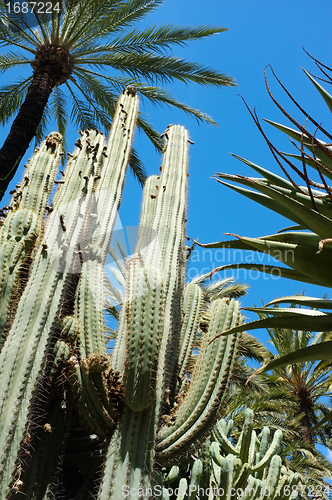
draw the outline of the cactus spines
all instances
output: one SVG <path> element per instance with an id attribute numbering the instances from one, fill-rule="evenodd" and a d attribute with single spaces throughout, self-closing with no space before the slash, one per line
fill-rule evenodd
<path id="1" fill-rule="evenodd" d="M 237 336 L 226 336 L 210 342 L 215 336 L 241 322 L 238 301 L 217 298 L 207 309 L 198 285 L 190 284 L 185 287 L 185 226 L 188 154 L 188 132 L 181 126 L 167 126 L 161 175 L 150 177 L 145 184 L 138 237 L 134 253 L 126 262 L 124 285 L 125 290 L 114 349 L 110 355 L 106 349 L 104 315 L 104 264 L 114 227 L 138 113 L 138 97 L 135 89 L 127 88 L 120 97 L 107 144 L 104 135 L 95 130 L 82 132 L 59 180 L 55 178 L 57 165 L 61 156 L 61 137 L 56 133 L 51 134 L 37 150 L 28 165 L 23 181 L 13 196 L 0 228 L 1 247 L 0 292 L 5 297 L 3 323 L 7 329 L 0 340 L 0 499 L 21 493 L 31 500 L 55 497 L 66 489 L 67 468 L 76 467 L 83 481 L 71 496 L 83 500 L 94 497 L 103 500 L 117 499 L 124 486 L 138 490 L 162 481 L 164 467 L 186 460 L 197 441 L 203 441 L 215 424 L 230 378 L 237 350 Z M 181 477 L 180 468 L 174 468 L 167 481 L 179 480 L 181 487 L 178 498 L 194 498 L 194 489 L 206 475 L 206 461 L 198 458 L 193 465 L 190 477 Z M 232 473 L 239 485 L 243 483 L 249 468 L 236 456 Z M 202 334 L 197 363 L 192 363 L 196 340 Z M 201 314 L 209 316 L 207 332 L 200 332 Z M 57 188 L 50 207 L 49 195 L 54 184 Z M 38 465 L 43 460 L 43 477 L 39 477 Z M 26 265 L 25 280 L 20 281 L 21 269 Z M 48 446 L 51 451 L 51 461 L 46 460 Z M 256 446 L 256 440 L 252 436 L 250 450 Z M 262 452 L 258 465 L 267 454 Z"/>
<path id="2" fill-rule="evenodd" d="M 277 454 L 281 446 L 282 434 L 280 430 L 276 431 L 270 444 L 270 432 L 268 427 L 264 427 L 258 438 L 253 428 L 254 418 L 253 410 L 246 408 L 244 415 L 244 422 L 242 430 L 236 445 L 232 444 L 227 437 L 227 423 L 223 420 L 218 422 L 213 432 L 216 441 L 211 442 L 210 449 L 211 464 L 210 469 L 211 479 L 220 487 L 219 499 L 230 499 L 236 493 L 238 500 L 262 500 L 266 498 L 273 500 L 287 500 L 292 492 L 292 499 L 296 498 L 299 491 L 300 479 L 299 475 L 290 471 L 283 470 L 281 457 Z"/>
<path id="3" fill-rule="evenodd" d="M 142 411 L 150 406 L 155 399 L 158 355 L 163 328 L 165 300 L 164 284 L 159 270 L 152 267 L 142 267 L 138 259 L 134 257 L 128 261 L 128 278 L 131 285 L 128 289 L 128 294 L 125 299 L 126 316 L 128 320 L 125 324 L 127 336 L 127 354 L 124 371 L 125 402 L 133 411 Z"/>

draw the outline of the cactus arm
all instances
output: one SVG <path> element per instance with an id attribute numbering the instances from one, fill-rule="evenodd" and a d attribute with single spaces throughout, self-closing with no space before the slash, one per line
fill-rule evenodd
<path id="1" fill-rule="evenodd" d="M 137 257 L 129 260 L 128 276 L 132 285 L 129 289 L 129 297 L 127 297 L 125 306 L 129 320 L 127 327 L 127 355 L 124 372 L 125 402 L 133 411 L 142 411 L 150 406 L 155 399 L 156 385 L 156 375 L 158 359 L 158 354 L 162 334 L 165 302 L 164 286 L 159 270 L 152 267 L 142 269 Z"/>
<path id="2" fill-rule="evenodd" d="M 274 494 L 273 500 L 285 500 L 289 498 L 295 500 L 298 496 L 299 490 L 298 486 L 300 482 L 300 478 L 299 474 L 295 473 L 291 473 L 290 475 L 283 474 L 277 486 L 275 496 Z M 289 495 L 285 495 L 285 492 L 289 492 L 293 492 Z"/>
<path id="3" fill-rule="evenodd" d="M 213 430 L 213 434 L 219 443 L 222 450 L 228 454 L 233 454 L 237 456 L 239 455 L 239 451 L 229 440 L 226 435 L 227 430 L 225 425 L 225 431 L 224 433 L 224 428 L 221 424 L 226 422 L 222 420 L 218 422 L 217 422 Z"/>
<path id="4" fill-rule="evenodd" d="M 156 418 L 154 414 L 155 409 L 153 406 L 146 410 L 141 412 L 134 412 L 125 406 L 118 429 L 113 435 L 110 442 L 106 459 L 104 475 L 99 493 L 98 500 L 108 500 L 111 498 L 119 498 L 119 492 L 123 492 L 122 488 L 127 485 L 129 489 L 135 488 L 137 492 L 140 487 L 145 488 L 151 487 L 150 480 L 153 466 L 154 450 L 147 446 L 147 440 L 153 440 L 155 431 L 153 424 Z"/>
<path id="5" fill-rule="evenodd" d="M 144 186 L 142 206 L 140 221 L 136 247 L 134 254 L 139 258 L 140 262 L 144 262 L 144 256 L 147 251 L 148 247 L 156 237 L 156 232 L 151 228 L 155 207 L 155 203 L 152 204 L 151 194 L 155 195 L 156 189 L 155 187 L 158 182 L 157 176 L 155 175 L 149 177 L 146 181 Z M 126 314 L 120 314 L 117 336 L 116 342 L 112 354 L 112 369 L 123 373 L 126 356 L 126 345 L 127 341 L 125 324 L 126 318 Z M 127 279 L 127 287 L 131 286 Z M 130 292 L 128 287 L 127 294 Z M 129 264 L 127 261 L 127 267 Z"/>
<path id="6" fill-rule="evenodd" d="M 178 455 L 180 449 L 186 450 L 192 443 L 193 439 L 209 430 L 221 403 L 224 392 L 228 384 L 228 378 L 233 365 L 236 352 L 237 337 L 219 337 L 221 344 L 209 343 L 216 331 L 222 332 L 230 324 L 236 324 L 239 319 L 239 304 L 233 300 L 228 306 L 227 299 L 217 299 L 211 306 L 210 311 L 211 319 L 208 331 L 201 347 L 200 355 L 187 394 L 174 414 L 176 418 L 173 426 L 163 426 L 158 435 L 158 460 L 169 458 L 176 448 Z"/>
<path id="7" fill-rule="evenodd" d="M 164 481 L 164 485 L 166 485 L 170 484 L 177 479 L 178 479 L 180 471 L 179 466 L 175 465 L 173 466 L 172 466 L 169 472 Z"/>
<path id="8" fill-rule="evenodd" d="M 111 430 L 114 423 L 109 419 L 108 415 L 104 415 L 104 410 L 96 392 L 93 387 L 91 387 L 92 382 L 88 379 L 87 383 L 83 376 L 78 360 L 75 356 L 71 356 L 67 365 L 67 376 L 79 411 L 83 419 L 92 432 L 93 432 L 100 436 L 105 438 L 107 434 Z"/>
<path id="9" fill-rule="evenodd" d="M 114 116 L 106 151 L 103 151 L 103 141 L 99 140 L 99 147 L 96 156 L 97 163 L 101 158 L 100 177 L 98 183 L 90 197 L 90 203 L 96 215 L 96 219 L 91 222 L 91 213 L 86 222 L 86 230 L 88 241 L 82 267 L 81 275 L 76 294 L 76 314 L 82 326 L 86 340 L 82 345 L 81 356 L 86 357 L 94 353 L 106 353 L 103 312 L 104 306 L 104 263 L 107 255 L 112 233 L 115 223 L 131 148 L 138 111 L 138 95 L 125 91 L 119 100 Z"/>
<path id="10" fill-rule="evenodd" d="M 256 465 L 252 467 L 253 472 L 259 472 L 264 468 L 271 459 L 271 457 L 277 453 L 280 447 L 282 438 L 282 433 L 280 429 L 277 429 L 274 434 L 272 442 L 270 446 L 265 453 L 263 457 Z"/>
<path id="11" fill-rule="evenodd" d="M 179 490 L 176 500 L 184 500 L 186 497 L 187 499 L 188 483 L 186 479 L 187 478 L 181 478 L 180 482 L 179 483 Z"/>
<path id="12" fill-rule="evenodd" d="M 105 396 L 100 394 L 97 390 L 93 382 L 89 369 L 88 360 L 86 359 L 82 359 L 80 365 L 80 370 L 82 378 L 83 391 L 88 401 L 89 408 L 93 408 L 94 412 L 98 417 L 105 429 L 106 433 L 110 433 L 115 427 L 115 422 L 109 414 L 105 408 L 103 400 Z"/>
<path id="13" fill-rule="evenodd" d="M 175 376 L 175 369 L 179 346 L 179 336 L 181 321 L 181 299 L 184 280 L 185 265 L 184 242 L 184 226 L 186 207 L 187 170 L 188 162 L 188 133 L 182 126 L 171 126 L 168 130 L 168 138 L 163 157 L 162 170 L 160 176 L 160 187 L 158 196 L 150 201 L 155 202 L 154 217 L 152 228 L 158 236 L 148 248 L 146 262 L 154 262 L 160 250 L 164 280 L 167 285 L 167 296 L 165 310 L 164 328 L 160 351 L 157 378 L 157 400 L 161 401 L 164 395 L 165 388 L 170 387 Z"/>
<path id="14" fill-rule="evenodd" d="M 14 320 L 0 355 L 1 384 L 0 389 L 0 409 L 7 417 L 1 421 L 0 449 L 4 451 L 0 458 L 0 473 L 1 495 L 5 493 L 22 436 L 35 383 L 44 364 L 46 350 L 53 334 L 55 325 L 61 312 L 61 306 L 71 282 L 75 265 L 74 249 L 79 238 L 84 212 L 88 208 L 84 200 L 74 210 L 67 205 L 63 209 L 63 202 L 80 198 L 86 182 L 82 177 L 84 171 L 88 173 L 91 168 L 91 160 L 82 149 L 72 161 L 67 172 L 68 182 L 60 185 L 53 201 L 53 210 L 47 218 L 43 240 L 48 248 L 39 245 L 35 253 L 29 279 L 20 300 Z M 76 170 L 81 167 L 81 174 Z"/>
<path id="15" fill-rule="evenodd" d="M 193 345 L 198 327 L 199 315 L 202 303 L 202 290 L 197 284 L 189 284 L 185 287 L 183 299 L 183 307 L 184 315 L 181 332 L 179 358 L 179 371 L 178 376 L 180 380 L 184 379 L 187 368 L 188 361 L 193 349 Z"/>
<path id="16" fill-rule="evenodd" d="M 248 462 L 249 453 L 249 449 L 251 441 L 254 422 L 254 414 L 251 409 L 247 408 L 245 411 L 245 416 L 242 434 L 241 444 L 239 456 L 243 464 L 244 463 Z"/>
<path id="17" fill-rule="evenodd" d="M 24 209 L 20 209 L 15 212 L 7 215 L 5 222 L 1 229 L 0 238 L 0 338 L 0 350 L 6 338 L 5 332 L 10 328 L 10 324 L 7 322 L 10 317 L 14 316 L 19 298 L 20 291 L 17 285 L 18 280 L 18 276 L 23 267 L 25 262 L 30 254 L 33 245 L 38 235 L 41 231 L 41 221 L 37 214 L 31 210 Z"/>
<path id="18" fill-rule="evenodd" d="M 265 426 L 266 427 L 263 427 L 260 438 L 259 457 L 259 458 L 258 462 L 263 459 L 263 458 L 267 451 L 269 446 L 270 431 L 269 427 Z"/>
<path id="19" fill-rule="evenodd" d="M 15 288 L 17 288 L 18 275 L 31 250 L 36 239 L 42 233 L 42 221 L 45 215 L 47 202 L 54 181 L 62 147 L 62 139 L 59 133 L 51 133 L 42 143 L 29 162 L 22 182 L 13 196 L 9 205 L 12 211 L 7 214 L 3 225 L 0 230 L 0 350 L 5 339 L 5 326 L 9 316 L 13 316 L 18 302 L 15 296 Z M 10 325 L 6 325 L 7 331 Z"/>
<path id="20" fill-rule="evenodd" d="M 57 132 L 51 132 L 35 151 L 34 155 L 28 162 L 23 180 L 16 193 L 15 192 L 9 205 L 16 209 L 27 209 L 32 210 L 38 214 L 42 220 L 45 216 L 48 199 L 54 183 L 55 177 L 62 152 L 62 136 Z"/>
<path id="21" fill-rule="evenodd" d="M 281 469 L 281 459 L 279 455 L 274 455 L 272 458 L 270 463 L 268 475 L 264 483 L 263 489 L 268 492 L 269 498 L 274 498 L 276 492 L 280 477 Z M 264 496 L 264 492 L 263 494 L 262 496 Z M 266 492 L 265 495 L 266 497 Z"/>
<path id="22" fill-rule="evenodd" d="M 149 485 L 155 451 L 155 438 L 161 403 L 164 397 L 165 387 L 169 386 L 174 369 L 179 337 L 180 300 L 184 277 L 184 223 L 186 204 L 187 162 L 188 156 L 188 134 L 184 127 L 171 127 L 170 142 L 165 152 L 158 195 L 151 198 L 151 189 L 155 189 L 150 181 L 144 194 L 145 202 L 141 216 L 141 226 L 146 227 L 148 222 L 153 236 L 146 246 L 146 235 L 140 232 L 134 253 L 147 269 L 156 268 L 161 270 L 165 291 L 164 319 L 161 329 L 156 320 L 148 319 L 143 321 L 153 321 L 153 350 L 159 345 L 156 369 L 156 379 L 151 378 L 152 384 L 155 388 L 153 405 L 150 391 L 141 392 L 144 400 L 142 406 L 136 406 L 140 403 L 134 392 L 145 381 L 154 374 L 140 373 L 141 367 L 152 366 L 153 360 L 148 361 L 151 348 L 135 319 L 135 305 L 129 301 L 129 305 L 132 309 L 129 315 L 126 306 L 121 309 L 119 324 L 119 333 L 115 348 L 116 355 L 112 365 L 114 370 L 124 369 L 125 375 L 124 382 L 129 390 L 124 411 L 119 426 L 121 430 L 112 437 L 106 462 L 105 471 L 99 498 L 115 498 L 119 490 L 113 485 Z M 138 284 L 136 273 L 132 273 L 127 283 L 127 297 L 136 292 Z M 127 440 L 128 429 L 134 422 L 138 422 L 134 430 L 142 437 Z M 153 311 L 154 303 L 162 300 L 162 292 L 156 288 L 156 300 L 147 306 Z M 126 457 L 130 455 L 132 467 L 128 473 Z M 130 325 L 135 328 L 137 339 L 127 330 Z M 134 358 L 132 349 L 138 349 L 138 357 Z M 148 214 L 148 203 L 153 214 Z M 127 333 L 132 343 L 127 342 Z M 150 293 L 154 293 L 154 285 Z M 152 275 L 157 276 L 153 270 Z M 141 295 L 140 300 L 145 300 Z M 128 320 L 123 316 L 128 315 Z"/>
<path id="23" fill-rule="evenodd" d="M 248 483 L 248 479 L 251 472 L 251 467 L 249 463 L 244 463 L 241 469 L 239 474 L 234 483 L 234 488 L 236 489 L 240 488 L 244 490 Z"/>
<path id="24" fill-rule="evenodd" d="M 258 479 L 251 476 L 249 476 L 249 480 L 243 494 L 239 499 L 240 500 L 255 500 L 259 498 L 261 487 L 262 489 L 262 482 Z"/>
<path id="25" fill-rule="evenodd" d="M 191 473 L 191 477 L 189 485 L 189 495 L 188 500 L 195 500 L 196 494 L 197 489 L 200 483 L 200 479 L 202 475 L 203 469 L 203 465 L 201 461 L 202 460 L 196 459 L 192 467 Z"/>
<path id="26" fill-rule="evenodd" d="M 219 487 L 224 491 L 224 495 L 222 496 L 222 500 L 231 500 L 231 489 L 234 483 L 234 473 L 236 456 L 232 455 L 227 455 L 223 460 L 221 464 L 220 473 L 220 478 Z"/>

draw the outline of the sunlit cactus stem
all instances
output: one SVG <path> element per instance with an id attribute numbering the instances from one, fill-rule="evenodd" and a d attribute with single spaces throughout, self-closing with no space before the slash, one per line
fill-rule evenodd
<path id="1" fill-rule="evenodd" d="M 0 498 L 10 500 L 20 494 L 31 500 L 57 498 L 115 500 L 128 491 L 143 491 L 143 498 L 150 498 L 151 487 L 164 485 L 164 471 L 189 462 L 192 450 L 209 436 L 220 414 L 221 406 L 228 389 L 237 352 L 237 336 L 220 336 L 225 331 L 242 323 L 239 301 L 223 297 L 205 303 L 203 288 L 193 283 L 185 285 L 185 234 L 189 135 L 184 127 L 177 125 L 167 127 L 161 172 L 147 179 L 144 189 L 140 223 L 135 249 L 123 267 L 124 294 L 120 312 L 115 344 L 111 353 L 106 349 L 104 313 L 105 297 L 104 266 L 114 228 L 138 113 L 138 95 L 131 86 L 120 97 L 108 140 L 98 131 L 83 131 L 60 179 L 54 180 L 62 140 L 57 133 L 51 134 L 36 152 L 28 167 L 20 193 L 11 200 L 12 209 L 0 229 L 1 247 L 4 263 L 1 276 L 2 292 L 7 297 L 1 322 L 7 327 L 0 340 L 3 345 L 0 357 Z M 194 463 L 190 479 L 180 476 L 180 467 L 166 476 L 165 483 L 178 479 L 184 493 L 208 479 L 210 473 L 206 456 Z M 263 453 L 255 474 L 260 474 L 268 453 Z M 242 484 L 248 472 L 246 465 L 237 481 Z M 50 207 L 48 198 L 54 183 L 57 187 Z M 22 267 L 26 266 L 24 280 L 20 280 Z M 243 445 L 241 459 L 248 458 Z M 207 328 L 201 329 L 202 314 Z M 13 293 L 17 300 L 9 303 Z M 209 439 L 204 447 L 209 452 Z"/>

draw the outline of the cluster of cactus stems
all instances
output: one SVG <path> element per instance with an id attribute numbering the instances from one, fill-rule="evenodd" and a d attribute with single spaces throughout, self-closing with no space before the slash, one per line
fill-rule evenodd
<path id="1" fill-rule="evenodd" d="M 0 228 L 0 485 L 0 499 L 9 499 L 23 496 L 28 499 L 119 499 L 127 487 L 132 498 L 143 496 L 149 499 L 152 486 L 163 484 L 163 471 L 186 461 L 197 442 L 203 442 L 219 417 L 222 402 L 228 387 L 236 354 L 237 335 L 213 338 L 242 322 L 237 300 L 216 299 L 206 311 L 200 287 L 196 284 L 185 284 L 185 222 L 188 152 L 188 132 L 181 126 L 168 126 L 160 175 L 148 178 L 144 190 L 139 233 L 135 250 L 127 262 L 125 298 L 120 314 L 116 343 L 111 354 L 106 349 L 103 312 L 104 302 L 104 265 L 116 219 L 138 111 L 138 96 L 133 88 L 128 88 L 120 97 L 107 143 L 102 133 L 93 130 L 81 133 L 60 180 L 55 180 L 62 151 L 62 139 L 58 133 L 50 134 L 37 150 L 27 166 L 23 180 L 5 211 Z M 202 337 L 195 367 L 189 371 L 188 363 L 198 336 Z M 203 332 L 199 327 L 203 308 L 210 322 Z M 55 185 L 56 191 L 49 207 L 51 192 Z M 246 464 L 242 445 L 240 459 Z"/>
<path id="2" fill-rule="evenodd" d="M 187 498 L 193 500 L 197 498 L 201 500 L 221 499 L 252 500 L 296 500 L 304 490 L 299 474 L 291 471 L 284 466 L 278 453 L 282 444 L 282 434 L 281 430 L 276 430 L 272 438 L 269 427 L 264 426 L 258 436 L 254 428 L 254 414 L 252 410 L 247 408 L 244 413 L 244 421 L 242 431 L 235 445 L 233 436 L 233 421 L 219 420 L 215 425 L 208 439 L 200 450 L 196 453 L 194 461 L 189 471 L 176 465 L 171 468 L 164 479 L 164 499 L 171 499 L 181 500 Z M 176 491 L 176 496 L 171 494 Z"/>

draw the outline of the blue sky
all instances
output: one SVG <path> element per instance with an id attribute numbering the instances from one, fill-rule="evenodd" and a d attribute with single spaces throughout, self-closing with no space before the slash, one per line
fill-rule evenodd
<path id="1" fill-rule="evenodd" d="M 210 66 L 236 79 L 238 87 L 217 89 L 194 85 L 175 84 L 169 88 L 178 99 L 211 115 L 220 126 L 197 125 L 195 120 L 174 109 L 145 107 L 141 108 L 161 133 L 169 123 L 186 125 L 195 144 L 190 147 L 187 235 L 204 243 L 226 239 L 225 232 L 235 233 L 244 236 L 259 236 L 273 233 L 289 224 L 287 220 L 272 213 L 217 183 L 210 177 L 216 172 L 222 172 L 252 175 L 251 170 L 229 154 L 234 153 L 276 172 L 280 171 L 238 94 L 242 95 L 252 110 L 255 106 L 259 118 L 267 118 L 286 124 L 286 120 L 272 102 L 265 88 L 263 71 L 266 65 L 271 64 L 278 77 L 303 107 L 328 129 L 331 124 L 331 117 L 319 95 L 303 72 L 300 67 L 317 74 L 314 63 L 303 51 L 302 46 L 315 57 L 330 66 L 332 43 L 331 30 L 332 4 L 330 0 L 292 0 L 165 0 L 162 6 L 147 18 L 145 24 L 214 25 L 226 27 L 228 31 L 174 50 L 172 54 Z M 330 290 L 282 279 L 273 280 L 263 276 L 247 275 L 241 270 L 237 280 L 250 284 L 249 294 L 241 300 L 243 306 L 259 305 L 279 296 L 305 291 L 307 295 L 321 296 Z M 120 211 L 120 219 L 123 226 L 138 225 L 142 190 L 131 174 L 127 174 Z M 149 174 L 157 173 L 160 164 L 160 158 L 145 138 L 137 134 L 134 144 Z M 223 262 L 211 252 L 195 254 L 191 273 L 210 270 L 217 265 L 232 262 L 232 255 L 225 256 Z M 304 117 L 300 115 L 267 70 L 272 92 L 288 111 L 304 123 Z M 282 150 L 291 151 L 291 145 L 284 135 L 265 125 L 269 138 Z M 78 132 L 71 130 L 68 142 L 71 151 Z M 1 83 L 10 83 L 12 74 L 9 72 L 2 76 Z M 22 167 L 11 185 L 16 185 L 23 175 Z M 6 128 L 1 131 L 2 143 L 8 132 Z M 259 339 L 266 340 L 265 332 L 258 332 Z M 249 318 L 256 319 L 254 314 L 245 314 Z M 2 204 L 9 202 L 7 196 Z"/>

